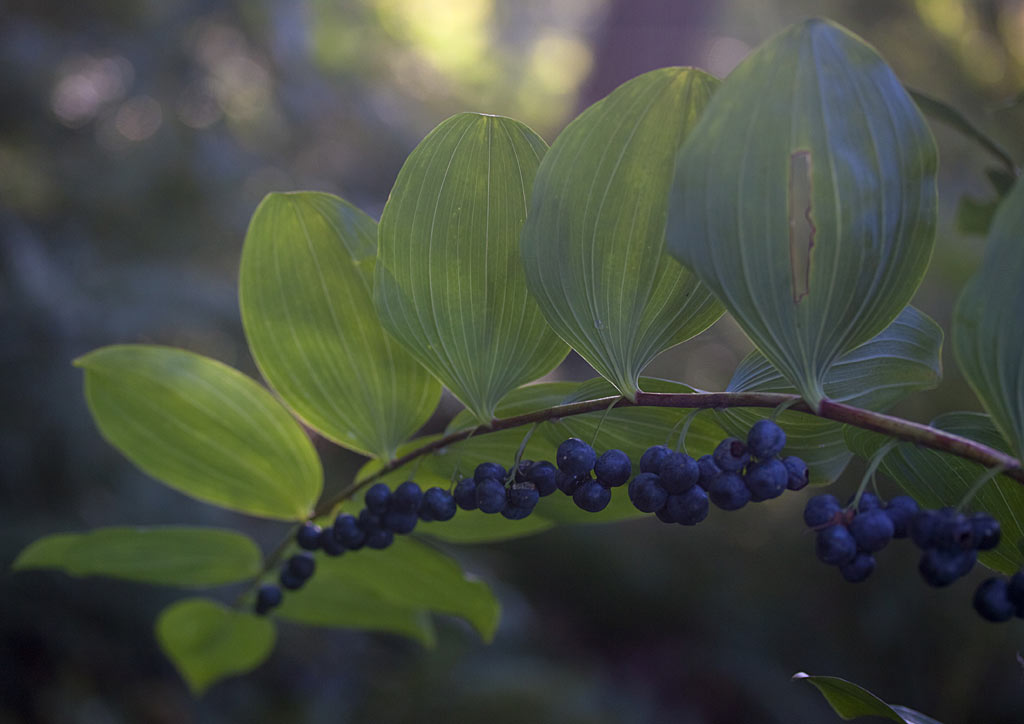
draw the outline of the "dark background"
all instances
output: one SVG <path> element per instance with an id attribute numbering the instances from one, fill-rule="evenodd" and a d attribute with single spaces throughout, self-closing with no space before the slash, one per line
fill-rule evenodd
<path id="1" fill-rule="evenodd" d="M 528 0 L 319 0 L 39 2 L 0 1 L 0 559 L 5 571 L 21 547 L 42 534 L 124 523 L 193 523 L 238 526 L 269 547 L 283 534 L 282 525 L 248 519 L 197 503 L 146 478 L 100 439 L 85 408 L 72 358 L 104 343 L 154 342 L 184 346 L 255 373 L 243 340 L 236 302 L 236 272 L 245 225 L 260 198 L 270 190 L 313 189 L 338 193 L 377 217 L 406 153 L 438 122 L 462 109 L 507 114 L 530 124 L 550 141 L 573 115 L 629 77 L 662 65 L 694 64 L 724 76 L 750 48 L 808 13 L 833 17 L 875 44 L 907 84 L 944 98 L 1024 159 L 1024 110 L 997 106 L 1024 86 L 1024 3 L 1020 0 L 810 1 Z M 0 724 L 11 722 L 762 722 L 811 723 L 837 720 L 811 688 L 788 680 L 798 670 L 842 676 L 946 722 L 1024 722 L 1024 674 L 1014 655 L 1024 644 L 1022 624 L 988 625 L 970 611 L 971 582 L 937 592 L 920 583 L 909 546 L 893 546 L 870 581 L 853 587 L 816 561 L 800 521 L 805 493 L 680 530 L 645 522 L 564 529 L 509 543 L 456 550 L 468 569 L 492 583 L 505 607 L 496 643 L 486 647 L 458 621 L 441 621 L 441 643 L 432 651 L 393 637 L 281 625 L 278 647 L 268 662 L 248 676 L 224 681 L 195 702 L 152 639 L 152 618 L 178 591 L 46 573 L 0 573 Z M 976 265 L 983 241 L 954 231 L 953 216 L 960 196 L 988 197 L 985 153 L 947 129 L 938 128 L 942 227 L 932 267 L 915 303 L 947 327 L 954 295 Z M 724 319 L 714 329 L 653 363 L 650 373 L 720 390 L 750 344 Z M 946 378 L 939 391 L 911 398 L 898 412 L 922 420 L 949 409 L 979 409 L 946 351 Z M 345 481 L 359 459 L 321 446 L 331 481 Z M 588 375 L 578 360 L 564 374 Z M 858 470 L 836 488 L 851 491 Z"/>

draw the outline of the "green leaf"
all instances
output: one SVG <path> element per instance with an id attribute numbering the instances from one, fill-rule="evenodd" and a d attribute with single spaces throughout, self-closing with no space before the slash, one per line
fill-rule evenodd
<path id="1" fill-rule="evenodd" d="M 201 598 L 189 598 L 175 603 L 163 610 L 157 619 L 155 629 L 156 637 L 163 651 L 174 664 L 194 695 L 199 696 L 211 685 L 228 676 L 249 672 L 262 663 L 272 651 L 276 637 L 275 628 L 269 619 L 230 609 L 215 601 Z"/>
<path id="2" fill-rule="evenodd" d="M 267 381 L 302 420 L 332 441 L 366 455 L 390 458 L 398 445 L 425 423 L 439 401 L 440 387 L 434 378 L 384 331 L 373 307 L 372 288 L 376 249 L 377 224 L 371 218 L 343 200 L 325 193 L 300 192 L 268 195 L 255 212 L 247 232 L 240 269 L 240 303 L 245 331 L 254 358 Z"/>
<path id="3" fill-rule="evenodd" d="M 626 397 L 633 400 L 641 371 L 658 353 L 699 333 L 720 317 L 723 308 L 693 274 L 664 255 L 664 230 L 675 155 L 720 81 L 704 72 L 689 68 L 662 68 L 632 79 L 583 112 L 562 131 L 540 165 L 522 238 L 522 252 L 528 285 L 550 324 L 571 346 Z"/>
<path id="4" fill-rule="evenodd" d="M 145 472 L 189 496 L 244 513 L 276 519 L 297 520 L 306 517 L 322 490 L 322 468 L 307 434 L 265 388 L 239 372 L 214 360 L 176 348 L 139 345 L 117 345 L 98 349 L 74 361 L 85 370 L 85 395 L 91 412 L 103 436 Z"/>
<path id="5" fill-rule="evenodd" d="M 952 324 L 953 348 L 963 373 L 1018 458 L 1024 454 L 1024 339 L 1020 322 L 1024 314 L 1024 217 L 1024 182 L 1018 181 L 1001 205 L 993 222 L 981 267 L 964 288 L 955 307 Z"/>
<path id="6" fill-rule="evenodd" d="M 957 505 L 985 472 L 984 466 L 953 455 L 905 443 L 897 446 L 887 454 L 880 467 L 881 472 L 897 481 L 906 491 L 923 505 L 933 508 Z M 972 500 L 971 509 L 990 513 L 1000 522 L 1002 534 L 1000 543 L 995 549 L 979 553 L 979 561 L 985 565 L 1006 574 L 1012 574 L 1024 566 L 1024 486 L 1012 478 L 1000 474 L 986 484 Z M 930 425 L 969 438 L 1005 452 L 1009 448 L 987 415 L 969 412 L 952 412 L 936 417 Z M 849 426 L 846 430 L 846 440 L 851 450 L 867 460 L 890 439 L 886 436 Z"/>
<path id="7" fill-rule="evenodd" d="M 875 337 L 838 359 L 826 376 L 823 389 L 828 398 L 863 408 L 884 411 L 912 392 L 935 388 L 941 379 L 941 348 L 943 335 L 941 327 L 922 312 L 908 305 L 888 327 Z M 825 484 L 833 481 L 844 471 L 852 455 L 845 444 L 843 426 L 838 423 L 796 412 L 784 411 L 776 418 L 787 434 L 786 455 L 798 455 L 809 464 L 813 484 Z M 794 389 L 762 354 L 755 350 L 741 362 L 727 388 L 731 392 L 751 391 L 793 393 Z M 770 415 L 770 411 L 748 408 L 729 408 L 717 412 L 722 424 L 730 434 L 743 437 L 755 422 Z"/>
<path id="8" fill-rule="evenodd" d="M 540 377 L 555 367 L 569 351 L 548 325 L 527 290 L 519 252 L 519 237 L 534 176 L 546 147 L 542 139 L 522 123 L 506 118 L 464 112 L 441 123 L 416 147 L 402 167 L 381 218 L 374 294 L 377 309 L 385 326 L 406 348 L 466 405 L 481 422 L 491 421 L 498 401 L 520 384 Z"/>
<path id="9" fill-rule="evenodd" d="M 690 268 L 714 292 L 750 338 L 815 410 L 825 395 L 825 375 L 839 357 L 883 330 L 908 303 L 924 273 L 932 250 L 937 208 L 935 143 L 924 120 L 894 74 L 873 49 L 851 33 L 827 21 L 810 20 L 791 27 L 748 56 L 716 92 L 678 155 L 666 234 L 669 251 Z"/>
<path id="10" fill-rule="evenodd" d="M 841 719 L 848 720 L 864 717 L 878 717 L 906 724 L 942 724 L 936 720 L 921 713 L 903 706 L 890 706 L 868 691 L 853 683 L 837 677 L 825 676 L 813 676 L 801 672 L 792 676 L 793 680 L 806 681 L 818 689 Z"/>
<path id="11" fill-rule="evenodd" d="M 20 553 L 12 566 L 14 570 L 59 569 L 73 576 L 108 576 L 147 583 L 182 586 L 212 586 L 249 579 L 259 574 L 262 566 L 262 555 L 259 548 L 249 537 L 234 531 L 194 527 L 110 527 L 79 534 L 74 533 L 50 535 L 33 542 Z"/>

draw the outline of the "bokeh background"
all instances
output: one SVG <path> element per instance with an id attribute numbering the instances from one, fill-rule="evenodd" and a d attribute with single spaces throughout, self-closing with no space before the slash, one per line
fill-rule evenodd
<path id="1" fill-rule="evenodd" d="M 693 64 L 722 77 L 753 47 L 787 24 L 812 14 L 832 17 L 876 45 L 906 84 L 951 102 L 1022 160 L 1024 109 L 1004 103 L 1024 87 L 1024 0 L 214 0 L 73 2 L 0 0 L 0 589 L 0 724 L 12 722 L 644 722 L 824 722 L 838 720 L 810 687 L 788 681 L 799 670 L 851 678 L 889 701 L 918 708 L 945 722 L 1024 722 L 1024 671 L 1014 656 L 1024 645 L 1022 625 L 989 626 L 970 611 L 971 582 L 936 592 L 919 582 L 910 546 L 892 546 L 869 582 L 853 587 L 816 561 L 799 517 L 806 493 L 711 519 L 694 530 L 646 522 L 562 529 L 524 540 L 454 550 L 470 570 L 495 586 L 505 610 L 497 641 L 486 647 L 458 621 L 442 621 L 440 644 L 430 651 L 395 637 L 281 625 L 277 651 L 257 672 L 219 684 L 195 702 L 154 642 L 151 621 L 176 591 L 48 573 L 9 574 L 9 563 L 23 546 L 42 534 L 114 524 L 189 523 L 238 526 L 269 547 L 282 535 L 282 525 L 243 518 L 191 500 L 146 478 L 102 441 L 88 417 L 72 358 L 102 344 L 133 341 L 180 345 L 256 373 L 244 344 L 236 301 L 236 273 L 245 226 L 260 197 L 272 190 L 313 189 L 338 193 L 377 217 L 405 155 L 437 122 L 462 109 L 512 115 L 551 140 L 577 112 L 635 74 L 664 65 Z M 933 265 L 915 303 L 947 327 L 954 295 L 977 264 L 984 239 L 958 232 L 953 219 L 961 196 L 992 197 L 984 172 L 993 160 L 954 131 L 935 126 L 941 153 L 941 229 Z M 649 372 L 720 390 L 750 344 L 726 321 L 655 362 Z M 898 412 L 922 420 L 950 409 L 979 409 L 947 354 L 943 387 L 907 401 Z M 322 445 L 330 480 L 337 484 L 351 475 L 359 459 Z M 583 362 L 568 360 L 561 375 L 590 377 Z M 857 479 L 857 466 L 835 487 L 844 495 Z M 435 424 L 457 409 L 449 400 Z"/>

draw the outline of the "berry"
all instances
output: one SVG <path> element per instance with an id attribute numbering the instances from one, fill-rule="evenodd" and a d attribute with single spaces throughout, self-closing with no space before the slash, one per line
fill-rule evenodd
<path id="1" fill-rule="evenodd" d="M 533 483 L 537 489 L 540 496 L 543 497 L 551 494 L 558 489 L 556 476 L 558 472 L 557 468 L 548 461 L 539 461 L 532 464 L 529 469 L 527 477 L 528 481 Z"/>
<path id="2" fill-rule="evenodd" d="M 943 508 L 939 513 L 939 520 L 937 545 L 941 548 L 954 551 L 972 549 L 975 543 L 972 524 L 965 516 L 950 508 Z"/>
<path id="3" fill-rule="evenodd" d="M 747 445 L 752 455 L 759 460 L 765 460 L 776 455 L 784 448 L 786 441 L 786 434 L 774 421 L 763 419 L 754 423 L 748 434 Z"/>
<path id="4" fill-rule="evenodd" d="M 839 566 L 840 573 L 846 581 L 854 583 L 861 582 L 867 579 L 875 569 L 876 561 L 873 555 L 864 552 L 860 552 L 849 562 Z"/>
<path id="5" fill-rule="evenodd" d="M 406 481 L 401 484 L 392 492 L 389 507 L 389 511 L 416 515 L 422 502 L 423 496 L 422 490 L 418 484 L 412 481 Z"/>
<path id="6" fill-rule="evenodd" d="M 1004 622 L 1013 617 L 1016 612 L 1016 608 L 1009 598 L 1007 580 L 1002 578 L 994 577 L 983 581 L 976 590 L 973 600 L 974 607 L 979 614 L 988 621 L 997 622 Z"/>
<path id="7" fill-rule="evenodd" d="M 853 518 L 849 525 L 850 532 L 856 541 L 860 551 L 871 553 L 882 550 L 892 539 L 894 531 L 894 526 L 891 520 L 883 509 L 873 509 L 858 514 Z"/>
<path id="8" fill-rule="evenodd" d="M 558 489 L 567 495 L 572 496 L 583 483 L 590 479 L 588 475 L 571 475 L 561 471 L 556 474 L 556 482 Z"/>
<path id="9" fill-rule="evenodd" d="M 661 522 L 669 524 L 675 524 L 676 520 L 670 516 L 665 507 L 663 507 L 655 512 L 657 517 Z"/>
<path id="10" fill-rule="evenodd" d="M 495 479 L 503 482 L 507 475 L 505 468 L 497 463 L 490 462 L 486 462 L 478 465 L 475 469 L 473 479 L 475 482 L 479 483 L 488 478 Z"/>
<path id="11" fill-rule="evenodd" d="M 1016 615 L 1024 619 L 1024 571 L 1020 571 L 1011 576 L 1008 583 L 1008 595 L 1010 600 L 1016 607 Z"/>
<path id="12" fill-rule="evenodd" d="M 672 452 L 664 456 L 658 470 L 660 485 L 670 494 L 679 494 L 684 492 L 695 485 L 700 475 L 699 465 L 692 457 L 680 452 Z"/>
<path id="13" fill-rule="evenodd" d="M 391 545 L 394 540 L 394 533 L 390 530 L 378 528 L 368 534 L 366 544 L 370 548 L 379 550 L 384 549 Z"/>
<path id="14" fill-rule="evenodd" d="M 610 501 L 611 495 L 610 490 L 602 486 L 595 480 L 588 480 L 579 487 L 573 495 L 573 499 L 576 505 L 582 509 L 589 512 L 595 513 L 604 509 Z"/>
<path id="15" fill-rule="evenodd" d="M 520 508 L 508 505 L 501 510 L 501 515 L 507 519 L 512 520 L 519 520 L 525 518 L 532 512 L 533 508 Z"/>
<path id="16" fill-rule="evenodd" d="M 876 509 L 883 508 L 883 504 L 880 498 L 875 494 L 868 492 L 862 492 L 857 508 L 857 512 L 861 513 Z M 852 505 L 853 501 L 856 496 L 855 496 L 848 501 L 848 506 Z"/>
<path id="17" fill-rule="evenodd" d="M 986 513 L 977 513 L 968 518 L 972 528 L 972 535 L 974 542 L 974 546 L 979 550 L 989 550 L 994 548 L 998 545 L 1001 535 L 1001 530 L 999 522 L 993 517 Z"/>
<path id="18" fill-rule="evenodd" d="M 841 512 L 841 507 L 837 499 L 832 494 L 820 494 L 809 498 L 804 508 L 803 518 L 806 525 L 811 528 L 816 528 L 832 522 L 837 514 Z"/>
<path id="19" fill-rule="evenodd" d="M 916 501 L 911 496 L 901 495 L 891 498 L 885 507 L 885 512 L 893 523 L 894 529 L 893 538 L 906 538 L 909 534 L 913 520 L 920 510 Z"/>
<path id="20" fill-rule="evenodd" d="M 360 528 L 368 534 L 372 531 L 383 527 L 382 516 L 376 515 L 364 508 L 360 512 L 357 520 Z"/>
<path id="21" fill-rule="evenodd" d="M 785 465 L 779 460 L 774 458 L 768 458 L 748 465 L 744 479 L 746 485 L 750 491 L 753 500 L 760 501 L 776 498 L 786 490 L 788 475 Z"/>
<path id="22" fill-rule="evenodd" d="M 283 599 L 283 594 L 281 590 L 277 585 L 270 583 L 265 583 L 258 589 L 255 607 L 255 612 L 259 615 L 264 615 L 281 603 Z"/>
<path id="23" fill-rule="evenodd" d="M 910 535 L 914 543 L 923 550 L 937 546 L 939 538 L 940 515 L 938 511 L 929 509 L 921 509 L 913 519 L 910 525 Z"/>
<path id="24" fill-rule="evenodd" d="M 455 500 L 458 506 L 464 510 L 474 510 L 477 508 L 476 491 L 476 482 L 472 479 L 463 479 L 456 484 L 453 494 Z"/>
<path id="25" fill-rule="evenodd" d="M 657 474 L 663 459 L 673 451 L 665 445 L 657 445 L 649 448 L 643 453 L 640 462 L 640 471 L 644 473 L 650 473 Z"/>
<path id="26" fill-rule="evenodd" d="M 529 470 L 533 464 L 533 460 L 520 460 L 516 466 L 513 478 L 513 482 L 527 482 Z"/>
<path id="27" fill-rule="evenodd" d="M 408 534 L 415 528 L 418 518 L 416 513 L 402 512 L 395 510 L 390 510 L 382 517 L 382 527 L 387 530 L 400 534 Z"/>
<path id="28" fill-rule="evenodd" d="M 801 490 L 809 484 L 809 478 L 810 474 L 806 462 L 801 458 L 794 456 L 789 456 L 781 459 L 787 471 L 787 489 L 794 491 Z"/>
<path id="29" fill-rule="evenodd" d="M 829 565 L 842 566 L 852 562 L 857 554 L 857 543 L 846 527 L 842 525 L 832 525 L 819 531 L 817 535 L 815 545 L 817 557 L 823 562 Z"/>
<path id="30" fill-rule="evenodd" d="M 557 450 L 556 461 L 559 469 L 571 475 L 582 475 L 590 472 L 596 462 L 596 454 L 593 448 L 585 442 L 577 438 L 569 438 L 561 443 Z"/>
<path id="31" fill-rule="evenodd" d="M 357 519 L 351 515 L 342 513 L 338 515 L 333 526 L 334 536 L 346 549 L 353 550 L 357 550 L 365 544 L 365 532 L 359 525 Z"/>
<path id="32" fill-rule="evenodd" d="M 382 515 L 388 510 L 390 498 L 392 494 L 390 489 L 385 483 L 377 483 L 370 487 L 365 494 L 364 501 L 367 509 L 372 513 L 378 515 Z"/>
<path id="33" fill-rule="evenodd" d="M 533 483 L 527 482 L 514 482 L 509 487 L 507 493 L 507 505 L 511 507 L 525 509 L 528 511 L 532 511 L 539 501 L 539 493 Z"/>
<path id="34" fill-rule="evenodd" d="M 321 527 L 311 522 L 307 521 L 301 525 L 296 535 L 296 541 L 301 548 L 312 551 L 317 549 L 320 545 L 321 535 Z"/>
<path id="35" fill-rule="evenodd" d="M 615 487 L 620 486 L 628 480 L 632 471 L 630 458 L 623 451 L 616 449 L 611 449 L 604 452 L 596 461 L 594 465 L 594 473 L 599 483 L 606 487 Z"/>
<path id="36" fill-rule="evenodd" d="M 919 571 L 926 582 L 930 585 L 940 587 L 948 585 L 967 574 L 973 566 L 977 554 L 973 550 L 961 551 L 933 548 L 928 548 L 923 554 L 919 564 Z"/>
<path id="37" fill-rule="evenodd" d="M 439 487 L 431 487 L 423 494 L 423 501 L 420 508 L 420 516 L 423 517 L 424 513 L 428 514 L 432 521 L 446 521 L 451 519 L 457 511 L 456 499 L 450 493 Z"/>
<path id="38" fill-rule="evenodd" d="M 289 590 L 298 590 L 303 586 L 307 579 L 299 576 L 287 568 L 284 568 L 279 575 L 279 581 L 282 587 Z"/>
<path id="39" fill-rule="evenodd" d="M 735 472 L 740 470 L 746 465 L 750 458 L 746 445 L 739 439 L 730 437 L 722 441 L 716 448 L 713 454 L 713 459 L 716 464 L 722 471 L 731 472 Z"/>
<path id="40" fill-rule="evenodd" d="M 660 486 L 658 476 L 652 473 L 640 473 L 630 483 L 628 487 L 628 494 L 631 501 L 638 510 L 647 513 L 657 512 L 665 506 L 669 494 Z"/>
<path id="41" fill-rule="evenodd" d="M 506 491 L 504 485 L 499 481 L 495 479 L 486 479 L 476 485 L 476 498 L 477 504 L 480 510 L 485 513 L 492 514 L 498 513 L 506 506 Z"/>
<path id="42" fill-rule="evenodd" d="M 322 530 L 319 541 L 319 545 L 328 556 L 336 557 L 344 553 L 346 548 L 337 537 L 332 528 L 327 528 Z"/>
<path id="43" fill-rule="evenodd" d="M 684 525 L 695 525 L 705 519 L 709 512 L 709 502 L 707 493 L 698 486 L 694 486 L 682 493 L 668 496 L 665 506 L 666 513 L 678 523 Z"/>
<path id="44" fill-rule="evenodd" d="M 708 493 L 711 500 L 715 505 L 724 510 L 737 510 L 743 507 L 750 499 L 751 495 L 742 478 L 734 472 L 721 472 L 712 483 Z"/>
<path id="45" fill-rule="evenodd" d="M 713 457 L 711 454 L 702 456 L 697 460 L 699 472 L 698 484 L 707 491 L 713 480 L 722 471 L 714 461 Z"/>
<path id="46" fill-rule="evenodd" d="M 315 560 L 312 554 L 307 552 L 303 552 L 294 555 L 289 558 L 285 565 L 286 569 L 304 580 L 309 578 L 313 575 L 315 568 Z"/>

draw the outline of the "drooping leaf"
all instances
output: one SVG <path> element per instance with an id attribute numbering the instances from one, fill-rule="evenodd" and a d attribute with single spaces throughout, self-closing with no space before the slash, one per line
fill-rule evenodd
<path id="1" fill-rule="evenodd" d="M 267 618 L 230 609 L 215 601 L 201 598 L 190 598 L 176 602 L 162 611 L 156 622 L 155 633 L 161 648 L 179 671 L 194 696 L 200 695 L 211 685 L 228 676 L 245 673 L 259 666 L 269 655 L 274 647 L 276 633 L 273 623 Z"/>
<path id="2" fill-rule="evenodd" d="M 262 555 L 257 545 L 248 537 L 235 531 L 194 527 L 110 527 L 79 534 L 74 533 L 50 535 L 35 541 L 20 553 L 11 567 L 16 570 L 59 569 L 73 576 L 107 576 L 154 584 L 201 587 L 230 583 L 251 578 L 261 571 Z"/>
<path id="3" fill-rule="evenodd" d="M 626 397 L 633 400 L 641 370 L 660 352 L 699 333 L 720 317 L 723 308 L 689 271 L 665 255 L 664 229 L 675 155 L 720 81 L 693 68 L 662 68 L 631 79 L 582 113 L 562 131 L 540 165 L 522 238 L 523 261 L 530 290 L 555 331 Z"/>
<path id="4" fill-rule="evenodd" d="M 986 471 L 982 465 L 968 461 L 960 457 L 903 442 L 886 455 L 879 470 L 897 482 L 922 505 L 933 508 L 957 505 Z M 1024 485 L 1003 474 L 987 482 L 973 500 L 969 509 L 988 512 L 1000 522 L 1002 534 L 1000 543 L 995 549 L 979 553 L 979 562 L 1003 573 L 1012 574 L 1024 566 Z M 967 412 L 952 412 L 937 417 L 930 423 L 934 427 L 972 439 L 1007 453 L 1009 447 L 986 414 Z M 849 426 L 846 430 L 846 442 L 855 453 L 867 459 L 890 439 L 886 436 Z"/>
<path id="5" fill-rule="evenodd" d="M 890 706 L 873 694 L 859 686 L 841 678 L 828 676 L 814 676 L 801 672 L 793 675 L 793 680 L 808 682 L 818 689 L 836 713 L 844 720 L 849 720 L 864 717 L 877 717 L 905 724 L 942 724 L 936 720 L 909 708 L 896 705 Z"/>
<path id="6" fill-rule="evenodd" d="M 1024 227 L 1024 183 L 1018 181 L 1002 203 L 993 221 L 982 265 L 965 287 L 955 307 L 952 325 L 953 348 L 961 370 L 1017 457 L 1024 455 L 1024 336 L 1020 331 L 1020 321 L 1024 315 Z"/>
<path id="7" fill-rule="evenodd" d="M 824 384 L 825 395 L 831 399 L 866 409 L 885 411 L 911 392 L 934 388 L 941 379 L 941 347 L 943 336 L 941 327 L 922 312 L 908 305 L 888 327 L 875 337 L 839 358 L 827 374 Z M 787 432 L 787 445 L 783 454 L 800 456 L 810 466 L 812 484 L 824 484 L 834 481 L 846 467 L 852 455 L 845 443 L 842 424 L 797 412 L 783 411 L 776 419 Z M 761 353 L 754 351 L 741 362 L 727 388 L 731 392 L 747 391 L 792 393 L 796 391 Z M 731 408 L 718 411 L 721 424 L 732 434 L 743 438 L 754 422 L 771 414 L 769 410 L 750 408 Z"/>
<path id="8" fill-rule="evenodd" d="M 668 249 L 712 290 L 755 344 L 815 409 L 823 397 L 825 376 L 837 358 L 883 330 L 907 304 L 924 274 L 932 249 L 937 208 L 935 144 L 927 125 L 894 74 L 872 48 L 851 33 L 827 21 L 810 20 L 791 27 L 748 56 L 716 92 L 678 155 L 666 234 Z"/>
<path id="9" fill-rule="evenodd" d="M 189 496 L 244 513 L 271 518 L 293 520 L 305 518 L 322 489 L 322 471 L 318 457 L 305 432 L 267 390 L 243 374 L 212 359 L 175 348 L 141 345 L 117 345 L 98 349 L 74 361 L 85 370 L 85 393 L 89 408 L 103 436 L 145 472 Z"/>
<path id="10" fill-rule="evenodd" d="M 549 326 L 527 290 L 519 254 L 519 237 L 534 176 L 546 148 L 542 139 L 524 125 L 511 119 L 465 112 L 448 119 L 432 131 L 409 156 L 398 176 L 381 218 L 374 293 L 377 309 L 387 329 L 482 421 L 492 420 L 497 403 L 511 390 L 552 370 L 569 351 Z"/>
<path id="11" fill-rule="evenodd" d="M 307 424 L 334 442 L 364 454 L 386 459 L 427 420 L 439 401 L 440 387 L 434 378 L 384 331 L 373 305 L 372 288 L 378 226 L 371 218 L 343 200 L 325 193 L 302 192 L 268 195 L 255 212 L 247 232 L 240 269 L 240 302 L 243 324 L 254 359 L 268 382 Z"/>

